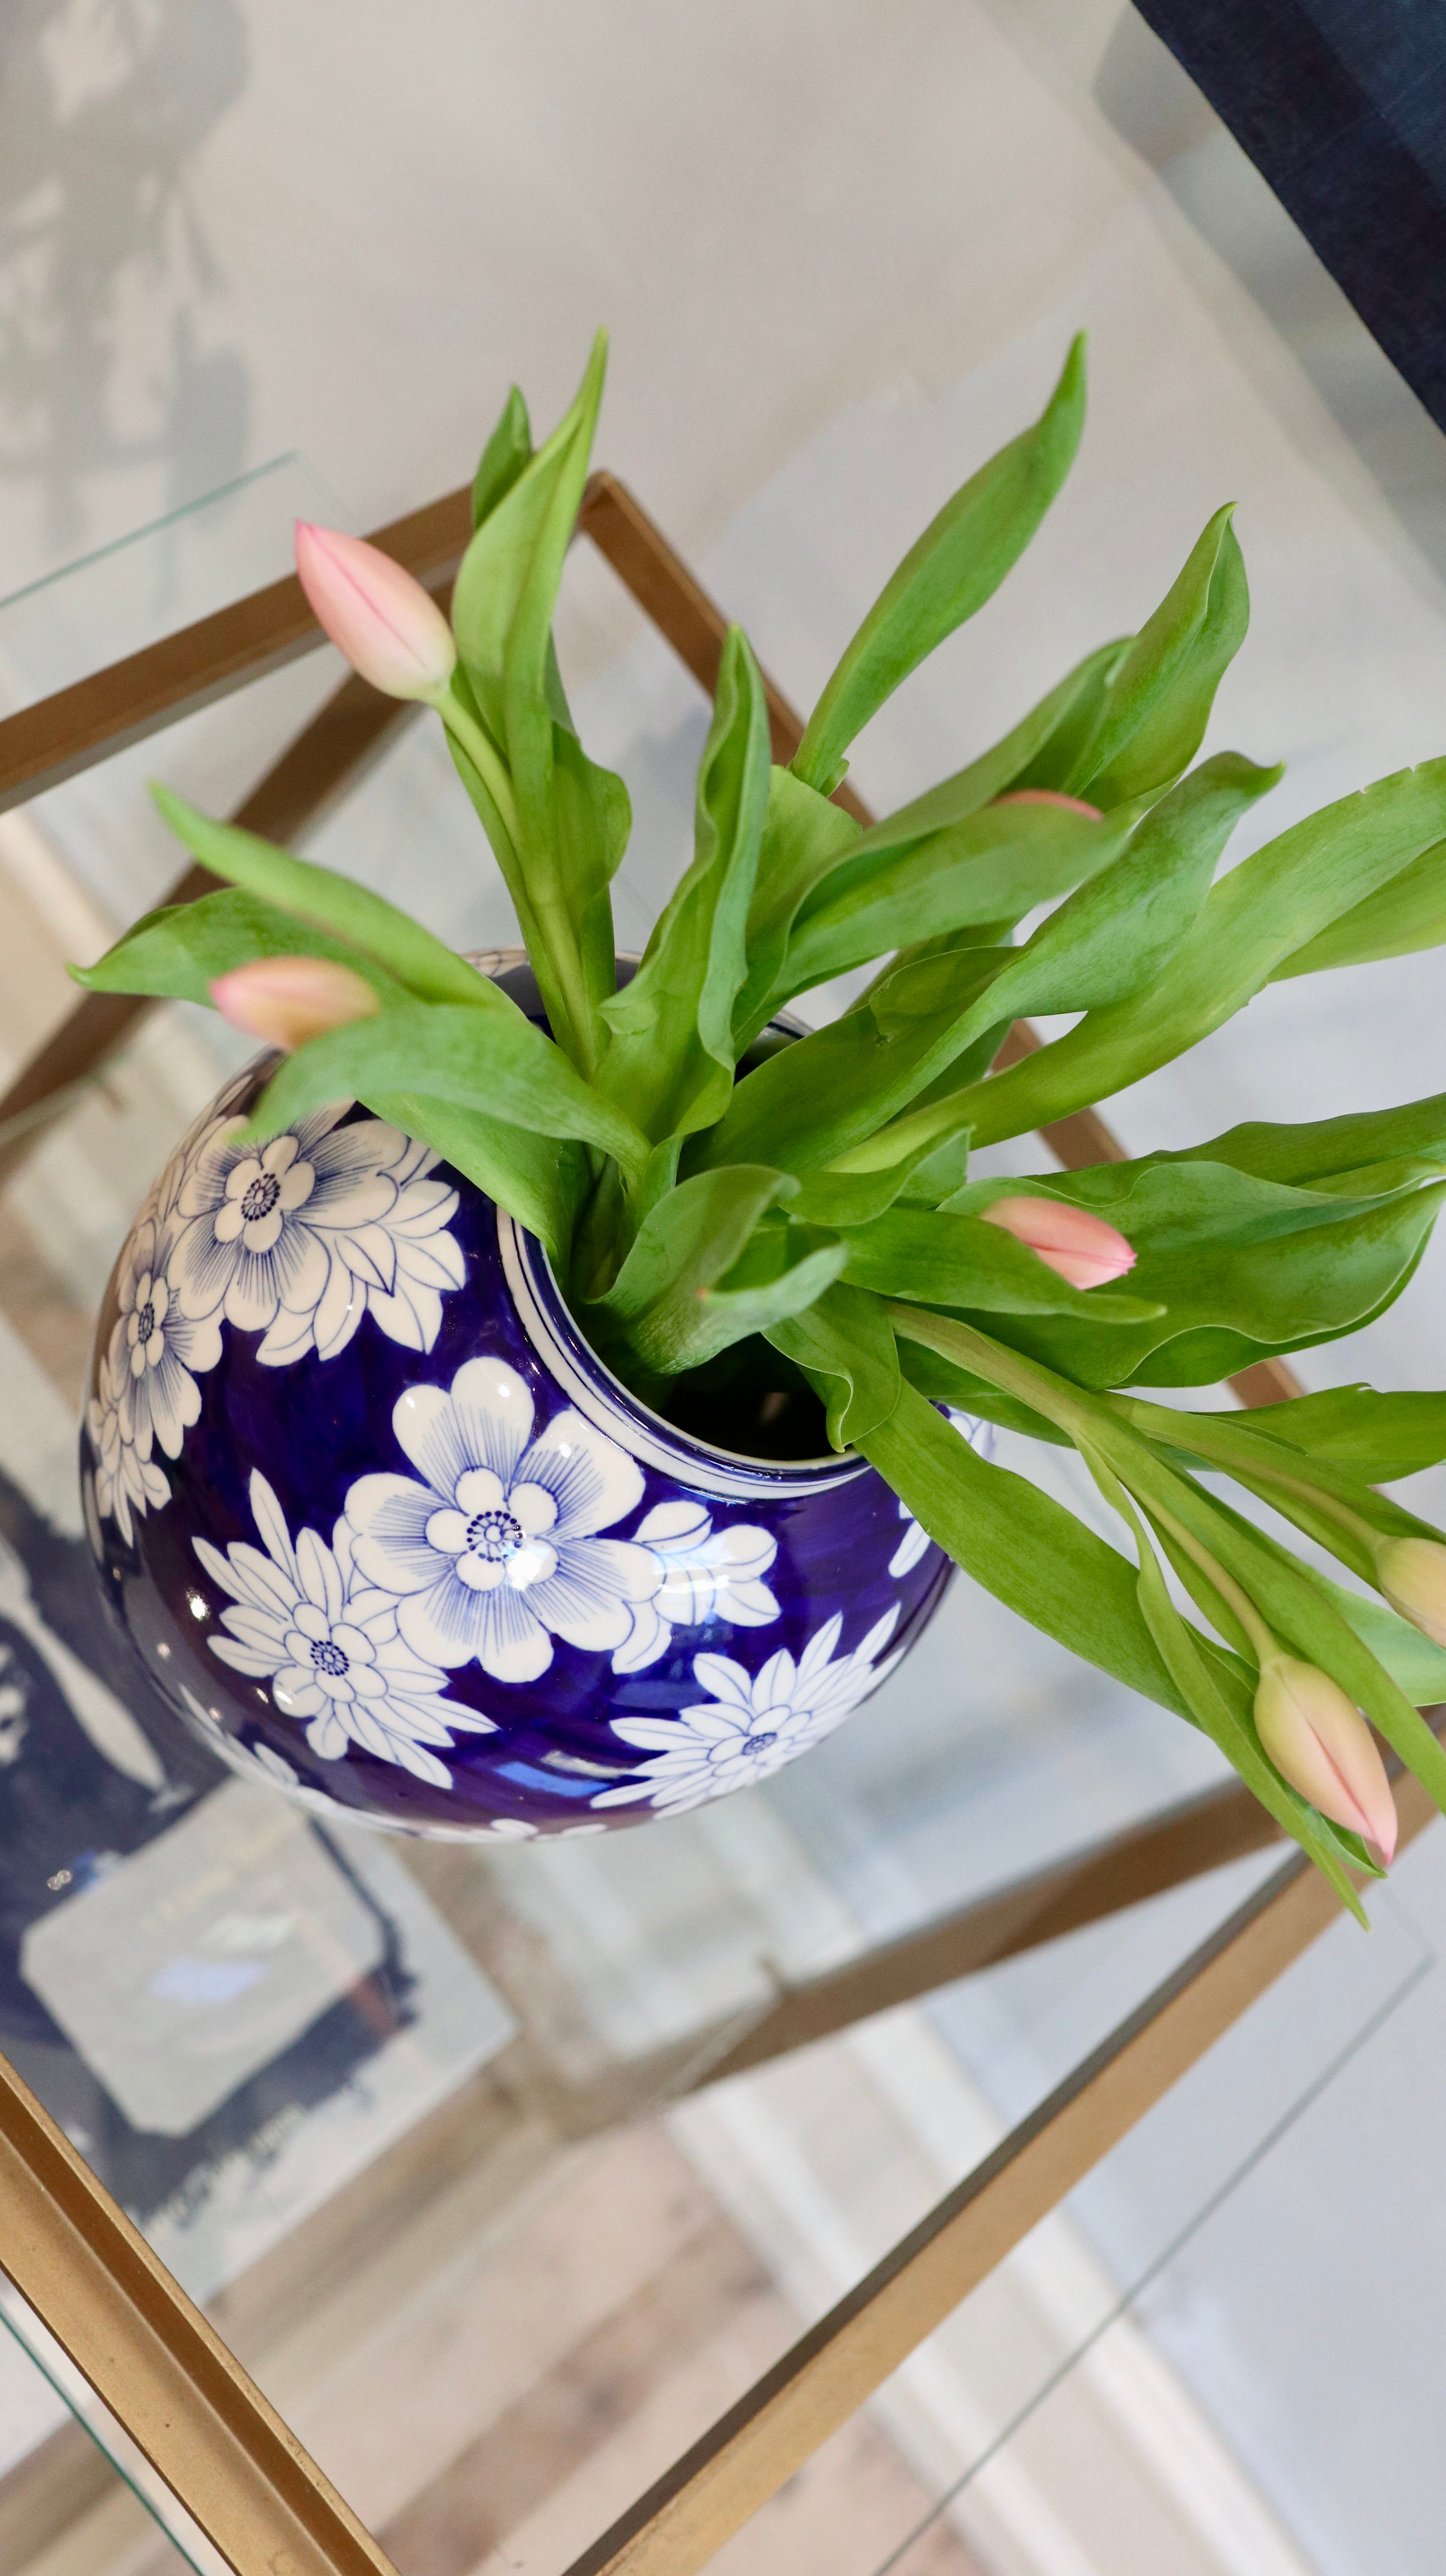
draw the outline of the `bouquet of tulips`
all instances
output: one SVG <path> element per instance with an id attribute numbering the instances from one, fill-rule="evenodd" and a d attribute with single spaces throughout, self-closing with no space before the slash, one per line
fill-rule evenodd
<path id="1" fill-rule="evenodd" d="M 729 633 L 697 786 L 695 846 L 635 971 L 619 990 L 608 885 L 629 839 L 627 789 L 586 755 L 572 721 L 550 631 L 602 393 L 601 341 L 570 411 L 538 449 L 516 390 L 482 455 L 450 622 L 404 570 L 360 541 L 303 526 L 297 567 L 319 621 L 368 681 L 436 709 L 513 901 L 548 1026 L 381 896 L 159 794 L 163 813 L 224 888 L 146 918 L 81 980 L 94 988 L 205 1000 L 285 1053 L 253 1115 L 258 1139 L 320 1105 L 351 1097 L 431 1145 L 542 1240 L 581 1328 L 613 1371 L 679 1424 L 731 1423 L 730 1448 L 862 1452 L 960 1567 L 1048 1634 L 1202 1729 L 1345 1898 L 1393 1852 L 1396 1818 L 1378 1735 L 1446 1808 L 1446 1755 L 1418 1711 L 1446 1697 L 1446 1544 L 1380 1487 L 1446 1457 L 1446 1396 L 1351 1387 L 1251 1411 L 1179 1409 L 1132 1391 L 1204 1386 L 1265 1357 L 1335 1338 L 1382 1312 L 1412 1276 L 1446 1188 L 1446 1096 L 1294 1126 L 1252 1122 L 1183 1151 L 1018 1179 L 971 1177 L 971 1151 L 1039 1128 L 1130 1085 L 1211 1033 L 1269 982 L 1446 941 L 1446 759 L 1389 777 L 1290 828 L 1215 881 L 1232 829 L 1281 774 L 1231 752 L 1194 762 L 1220 678 L 1247 630 L 1247 583 L 1228 508 L 1217 513 L 1139 633 L 1102 644 L 969 764 L 867 831 L 834 802 L 850 744 L 894 689 L 999 587 L 1062 484 L 1083 427 L 1083 351 L 1077 343 L 1043 415 L 969 479 L 917 541 L 843 651 L 788 767 L 772 766 L 764 686 L 744 634 Z M 946 1405 L 1079 1453 L 1118 1520 L 1119 1547 L 955 1435 Z M 810 987 L 870 967 L 873 980 L 842 1017 L 798 1035 L 778 1015 Z M 1340 1584 L 1199 1478 L 1223 1476 L 1347 1570 Z M 1083 1016 L 1024 1060 L 991 1070 L 1009 1025 L 1026 1012 Z"/>

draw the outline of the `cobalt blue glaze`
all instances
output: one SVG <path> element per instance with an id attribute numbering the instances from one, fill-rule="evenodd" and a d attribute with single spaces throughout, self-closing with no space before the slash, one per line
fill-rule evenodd
<path id="1" fill-rule="evenodd" d="M 119 1258 L 102 1311 L 81 1449 L 86 1516 L 109 1596 L 171 1707 L 239 1770 L 264 1775 L 303 1803 L 434 1838 L 596 1832 L 691 1806 L 766 1776 L 833 1729 L 890 1671 L 939 1605 L 950 1567 L 876 1472 L 852 1456 L 783 1464 L 732 1456 L 663 1422 L 609 1374 L 576 1331 L 539 1245 L 437 1156 L 356 1107 L 319 1113 L 258 1153 L 230 1141 L 270 1067 L 265 1060 L 223 1091 L 178 1147 Z"/>

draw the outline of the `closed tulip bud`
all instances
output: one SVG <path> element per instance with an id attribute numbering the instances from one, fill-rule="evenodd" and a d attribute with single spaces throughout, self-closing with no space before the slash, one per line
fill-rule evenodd
<path id="1" fill-rule="evenodd" d="M 298 521 L 294 538 L 297 572 L 307 599 L 323 628 L 359 675 L 385 694 L 398 699 L 433 700 L 446 689 L 458 657 L 450 626 L 435 602 L 409 572 L 378 549 L 348 535 Z"/>
<path id="2" fill-rule="evenodd" d="M 1440 1646 L 1446 1647 L 1446 1546 L 1425 1538 L 1405 1537 L 1387 1541 L 1376 1550 L 1376 1582 L 1392 1607 Z"/>
<path id="3" fill-rule="evenodd" d="M 1102 810 L 1087 802 L 1060 792 L 1041 789 L 1030 789 L 1010 792 L 993 799 L 992 804 L 997 807 L 1018 806 L 1044 806 L 1079 814 L 1089 819 L 1103 819 Z"/>
<path id="4" fill-rule="evenodd" d="M 1075 1288 L 1087 1289 L 1121 1277 L 1133 1267 L 1137 1254 L 1123 1235 L 1099 1217 L 1070 1204 L 1042 1197 L 1020 1196 L 998 1199 L 982 1212 L 985 1221 L 1005 1229 Z"/>
<path id="5" fill-rule="evenodd" d="M 1368 1839 L 1389 1862 L 1396 1846 L 1397 1819 L 1390 1786 L 1372 1733 L 1345 1691 L 1319 1668 L 1279 1653 L 1263 1665 L 1253 1707 L 1261 1744 L 1283 1777 L 1328 1818 Z"/>
<path id="6" fill-rule="evenodd" d="M 373 987 L 350 968 L 332 961 L 294 955 L 255 960 L 214 980 L 210 987 L 211 1000 L 224 1019 L 239 1030 L 287 1053 L 325 1032 L 379 1012 L 381 1005 Z"/>

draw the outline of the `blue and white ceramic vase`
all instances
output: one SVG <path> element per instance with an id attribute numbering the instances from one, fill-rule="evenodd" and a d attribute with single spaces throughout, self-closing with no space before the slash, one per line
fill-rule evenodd
<path id="1" fill-rule="evenodd" d="M 595 1833 L 688 1808 L 768 1776 L 835 1728 L 891 1671 L 939 1605 L 950 1566 L 876 1472 L 854 1456 L 777 1461 L 739 1456 L 677 1430 L 614 1378 L 578 1332 L 538 1242 L 431 1150 L 352 1104 L 313 1114 L 257 1150 L 234 1139 L 271 1066 L 268 1058 L 230 1084 L 189 1131 L 151 1192 L 111 1277 L 99 1323 L 81 1450 L 87 1521 L 109 1598 L 170 1706 L 238 1770 L 265 1777 L 308 1806 L 438 1838 Z"/>

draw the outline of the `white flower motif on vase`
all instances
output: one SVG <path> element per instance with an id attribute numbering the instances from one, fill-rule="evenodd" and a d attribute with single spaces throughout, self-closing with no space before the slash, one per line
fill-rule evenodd
<path id="1" fill-rule="evenodd" d="M 257 1355 L 266 1365 L 283 1366 L 312 1351 L 329 1360 L 346 1347 L 367 1312 L 391 1339 L 419 1352 L 431 1349 L 440 1328 L 442 1292 L 465 1284 L 465 1256 L 447 1228 L 458 1204 L 457 1193 L 432 1175 L 440 1156 L 382 1120 L 366 1118 L 343 1125 L 350 1103 L 338 1103 L 314 1113 L 262 1146 L 238 1145 L 239 1116 L 217 1116 L 190 1146 L 176 1199 L 177 1216 L 184 1221 L 167 1276 L 181 1309 L 189 1316 L 217 1315 L 239 1329 L 262 1333 Z"/>
<path id="2" fill-rule="evenodd" d="M 354 1533 L 355 1563 L 368 1580 L 396 1600 L 399 1632 L 413 1651 L 446 1668 L 476 1659 L 488 1674 L 512 1683 L 536 1680 L 553 1662 L 555 1636 L 583 1650 L 612 1652 L 632 1635 L 636 1608 L 652 1599 L 663 1579 L 660 1559 L 646 1546 L 597 1536 L 638 1505 L 644 1491 L 641 1471 L 625 1451 L 572 1409 L 559 1413 L 533 1438 L 534 1402 L 525 1380 L 500 1357 L 467 1360 L 447 1388 L 420 1384 L 405 1391 L 393 1411 L 394 1434 L 423 1481 L 392 1473 L 364 1475 L 349 1489 L 344 1510 Z"/>
<path id="3" fill-rule="evenodd" d="M 97 1392 L 86 1405 L 86 1427 L 95 1463 L 94 1496 L 97 1516 L 114 1520 L 126 1546 L 132 1543 L 135 1519 L 170 1502 L 170 1485 L 164 1472 L 151 1455 L 142 1455 L 126 1431 L 121 1400 L 109 1352 L 101 1356 L 97 1376 Z"/>
<path id="4" fill-rule="evenodd" d="M 330 1548 L 310 1529 L 302 1529 L 293 1547 L 279 1501 L 258 1470 L 249 1485 L 253 1517 L 267 1552 L 233 1541 L 224 1553 L 202 1537 L 192 1543 L 205 1570 L 232 1602 L 220 1615 L 226 1636 L 210 1638 L 211 1651 L 241 1673 L 269 1681 L 273 1702 L 284 1716 L 303 1723 L 309 1747 L 322 1759 L 339 1759 L 350 1743 L 443 1789 L 452 1787 L 451 1773 L 429 1747 L 449 1748 L 456 1732 L 495 1732 L 494 1721 L 442 1694 L 446 1675 L 415 1653 L 398 1632 L 395 1597 L 372 1586 L 353 1560 L 351 1530 L 339 1520 Z"/>
<path id="5" fill-rule="evenodd" d="M 186 1430 L 198 1419 L 202 1400 L 195 1376 L 214 1367 L 221 1353 L 218 1319 L 188 1317 L 179 1310 L 164 1274 L 175 1241 L 172 1232 L 149 1214 L 138 1223 L 127 1244 L 117 1278 L 118 1314 L 98 1374 L 98 1391 L 87 1406 L 87 1425 L 96 1461 L 96 1510 L 114 1519 L 129 1544 L 133 1519 L 170 1501 L 169 1481 L 153 1455 L 157 1445 L 171 1458 L 179 1457 Z"/>
<path id="6" fill-rule="evenodd" d="M 649 1756 L 623 1784 L 599 1794 L 591 1803 L 597 1810 L 648 1800 L 657 1811 L 678 1812 L 762 1780 L 832 1732 L 892 1670 L 899 1654 L 878 1661 L 898 1621 L 897 1603 L 870 1630 L 851 1655 L 832 1661 L 843 1623 L 838 1613 L 812 1638 L 797 1662 L 785 1649 L 774 1654 L 755 1675 L 730 1658 L 702 1653 L 694 1659 L 694 1678 L 711 1697 L 668 1718 L 630 1715 L 612 1720 L 613 1734 Z"/>
<path id="7" fill-rule="evenodd" d="M 682 1497 L 655 1506 L 633 1534 L 658 1560 L 662 1578 L 655 1594 L 635 1607 L 632 1633 L 613 1655 L 612 1669 L 619 1674 L 645 1670 L 668 1649 L 674 1627 L 697 1627 L 714 1620 L 751 1627 L 770 1623 L 780 1615 L 776 1597 L 762 1578 L 772 1566 L 777 1552 L 775 1539 L 761 1527 L 738 1523 L 714 1532 L 710 1513 L 697 1500 Z"/>
<path id="8" fill-rule="evenodd" d="M 196 1318 L 183 1313 L 164 1275 L 174 1250 L 175 1233 L 147 1217 L 136 1227 L 127 1245 L 117 1281 L 119 1311 L 110 1346 L 111 1365 L 126 1435 L 147 1458 L 156 1442 L 173 1459 L 180 1454 L 186 1430 L 200 1417 L 201 1397 L 195 1378 L 216 1366 L 221 1354 L 220 1324 L 215 1314 Z"/>
<path id="9" fill-rule="evenodd" d="M 336 1799 L 304 1785 L 294 1766 L 268 1744 L 256 1742 L 247 1745 L 228 1733 L 216 1711 L 209 1709 L 183 1684 L 180 1693 L 196 1728 L 212 1751 L 240 1776 L 283 1789 L 291 1800 L 333 1819 L 343 1812 Z"/>
<path id="10" fill-rule="evenodd" d="M 919 1562 L 933 1542 L 906 1503 L 901 1498 L 898 1505 L 899 1517 L 907 1526 L 888 1567 L 890 1577 L 900 1578 Z M 986 1460 L 993 1458 L 996 1442 L 995 1425 L 949 1407 L 947 1418 L 978 1456 Z"/>

